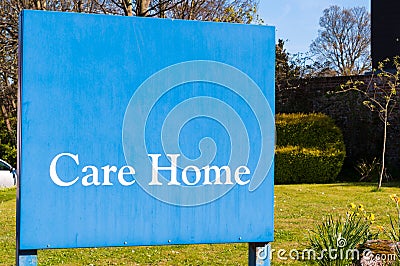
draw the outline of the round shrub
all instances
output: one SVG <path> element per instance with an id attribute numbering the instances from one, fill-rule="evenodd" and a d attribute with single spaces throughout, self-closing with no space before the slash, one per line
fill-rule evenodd
<path id="1" fill-rule="evenodd" d="M 277 142 L 275 154 L 275 184 L 282 184 L 307 183 L 325 183 L 335 181 L 336 178 L 342 167 L 345 156 L 345 147 L 342 133 L 331 118 L 323 114 L 276 114 L 276 128 Z"/>

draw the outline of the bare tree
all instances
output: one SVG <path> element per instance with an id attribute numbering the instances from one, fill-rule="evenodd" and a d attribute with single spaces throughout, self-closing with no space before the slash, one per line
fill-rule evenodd
<path id="1" fill-rule="evenodd" d="M 292 87 L 292 81 L 300 78 L 300 67 L 293 63 L 290 59 L 291 55 L 287 51 L 285 47 L 285 41 L 281 39 L 278 39 L 278 43 L 276 44 L 275 55 L 276 60 L 275 65 L 275 86 L 277 90 L 285 88 Z"/>
<path id="2" fill-rule="evenodd" d="M 400 83 L 400 58 L 396 56 L 393 60 L 393 64 L 395 68 L 395 72 L 387 72 L 385 69 L 390 62 L 389 59 L 379 63 L 377 74 L 373 74 L 369 84 L 366 84 L 362 81 L 350 81 L 341 87 L 343 92 L 352 91 L 358 91 L 365 99 L 362 103 L 373 112 L 378 113 L 380 119 L 383 123 L 383 139 L 380 174 L 377 189 L 381 188 L 383 178 L 385 174 L 386 166 L 385 162 L 387 141 L 387 131 L 390 124 L 389 121 L 395 108 L 396 108 L 399 101 Z"/>
<path id="3" fill-rule="evenodd" d="M 216 21 L 243 23 L 248 24 L 255 20 L 258 5 L 258 1 L 254 0 L 235 0 L 231 1 L 227 0 L 188 0 L 180 1 L 174 0 L 176 5 L 167 12 L 167 17 L 191 20 Z"/>
<path id="4" fill-rule="evenodd" d="M 370 15 L 364 7 L 356 7 L 348 9 L 335 6 L 331 6 L 323 11 L 323 15 L 320 19 L 319 24 L 322 29 L 319 30 L 317 39 L 313 41 L 310 47 L 312 54 L 316 56 L 318 61 L 323 62 L 328 62 L 331 68 L 335 70 L 337 75 L 350 75 L 361 74 L 370 69 L 371 64 L 370 55 Z"/>

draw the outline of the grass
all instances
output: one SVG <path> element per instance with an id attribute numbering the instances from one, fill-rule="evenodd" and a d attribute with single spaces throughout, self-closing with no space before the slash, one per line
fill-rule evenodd
<path id="1" fill-rule="evenodd" d="M 375 184 L 361 183 L 339 183 L 337 184 L 309 185 L 276 185 L 275 190 L 275 241 L 271 247 L 276 250 L 283 249 L 288 251 L 292 249 L 304 249 L 308 242 L 309 231 L 328 214 L 345 214 L 347 207 L 350 203 L 363 204 L 366 210 L 375 214 L 376 218 L 376 225 L 388 225 L 387 213 L 395 214 L 394 206 L 389 197 L 390 194 L 400 194 L 399 183 L 388 184 L 379 192 L 374 191 Z M 39 265 L 247 265 L 247 244 L 215 244 L 213 245 L 183 245 L 144 247 L 102 248 L 59 250 L 42 250 L 38 252 Z M 15 189 L 0 190 L 0 265 L 15 265 Z M 278 260 L 276 251 L 273 255 L 273 265 L 305 265 L 309 263 L 290 260 Z"/>

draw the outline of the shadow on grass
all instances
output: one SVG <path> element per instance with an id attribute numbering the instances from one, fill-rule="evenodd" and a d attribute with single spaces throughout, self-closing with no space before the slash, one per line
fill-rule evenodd
<path id="1" fill-rule="evenodd" d="M 385 188 L 393 188 L 397 187 L 400 188 L 400 181 L 389 181 L 391 182 L 386 182 L 382 183 L 382 186 L 380 190 L 377 189 L 377 182 L 345 182 L 329 184 L 327 185 L 331 187 L 350 186 L 367 187 L 371 187 L 371 192 L 383 192 Z"/>

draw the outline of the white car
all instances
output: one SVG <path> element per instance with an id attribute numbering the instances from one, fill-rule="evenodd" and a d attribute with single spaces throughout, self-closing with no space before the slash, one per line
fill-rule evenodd
<path id="1" fill-rule="evenodd" d="M 0 188 L 8 187 L 12 187 L 16 185 L 16 173 L 14 168 L 9 164 L 3 160 L 0 159 Z"/>

